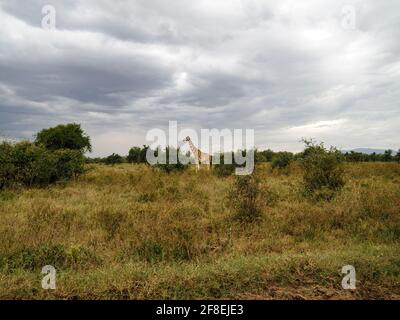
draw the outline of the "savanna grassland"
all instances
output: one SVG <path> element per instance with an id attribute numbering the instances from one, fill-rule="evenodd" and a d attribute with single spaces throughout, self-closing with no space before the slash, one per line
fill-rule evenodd
<path id="1" fill-rule="evenodd" d="M 303 193 L 301 169 L 297 163 L 292 163 L 289 174 L 271 171 L 269 164 L 259 164 L 256 170 L 263 192 L 262 220 L 252 222 L 241 222 L 234 219 L 228 195 L 235 180 L 235 176 L 219 177 L 204 169 L 197 173 L 191 168 L 183 172 L 167 174 L 145 165 L 123 164 L 114 166 L 88 165 L 86 173 L 71 181 L 44 188 L 8 189 L 0 192 L 0 299 L 228 299 L 400 299 L 400 163 L 346 163 L 345 168 L 346 184 L 331 201 L 318 201 L 305 197 Z M 57 290 L 42 290 L 41 285 L 41 268 L 49 264 L 57 268 Z M 354 265 L 358 281 L 356 290 L 344 290 L 341 285 L 342 277 L 341 270 L 344 265 Z"/>

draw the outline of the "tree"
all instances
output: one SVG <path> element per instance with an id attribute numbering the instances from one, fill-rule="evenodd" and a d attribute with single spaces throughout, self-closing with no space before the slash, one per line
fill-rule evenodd
<path id="1" fill-rule="evenodd" d="M 383 161 L 384 161 L 388 162 L 392 160 L 392 155 L 393 151 L 389 149 L 387 150 L 385 150 L 383 157 Z"/>
<path id="2" fill-rule="evenodd" d="M 376 153 L 377 152 L 372 152 L 374 153 L 370 154 L 368 158 L 369 158 L 369 160 L 374 162 L 377 161 L 378 157 Z"/>
<path id="3" fill-rule="evenodd" d="M 139 147 L 134 147 L 130 149 L 127 157 L 127 161 L 130 163 L 140 163 L 141 152 L 141 148 Z"/>
<path id="4" fill-rule="evenodd" d="M 123 162 L 123 157 L 115 153 L 113 153 L 113 154 L 109 156 L 105 159 L 105 163 L 108 164 L 112 165 L 119 164 Z"/>
<path id="5" fill-rule="evenodd" d="M 395 157 L 395 160 L 398 162 L 400 162 L 400 149 L 399 149 Z"/>
<path id="6" fill-rule="evenodd" d="M 143 148 L 138 147 L 134 147 L 129 150 L 129 153 L 127 157 L 127 161 L 130 163 L 146 163 L 146 155 L 147 151 L 149 148 L 149 146 L 143 145 Z"/>
<path id="7" fill-rule="evenodd" d="M 256 150 L 255 155 L 255 161 L 258 162 L 271 162 L 275 154 L 275 152 L 269 149 L 262 151 L 260 151 Z"/>
<path id="8" fill-rule="evenodd" d="M 368 155 L 366 155 L 362 153 L 353 151 L 350 151 L 350 153 L 348 152 L 345 153 L 345 157 L 347 161 L 353 162 L 357 162 L 368 161 Z"/>
<path id="9" fill-rule="evenodd" d="M 80 124 L 71 123 L 64 125 L 59 125 L 55 127 L 50 128 L 41 130 L 36 136 L 35 143 L 44 145 L 48 149 L 53 151 L 56 150 L 65 149 L 78 150 L 82 152 L 82 153 L 87 151 L 91 152 L 92 148 L 89 136 L 85 133 Z"/>

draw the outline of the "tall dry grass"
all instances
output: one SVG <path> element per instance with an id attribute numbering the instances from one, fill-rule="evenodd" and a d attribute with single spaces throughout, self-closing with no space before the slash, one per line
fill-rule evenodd
<path id="1" fill-rule="evenodd" d="M 74 181 L 42 189 L 36 188 L 4 191 L 0 193 L 0 298 L 235 298 L 400 298 L 400 165 L 395 163 L 371 163 L 347 164 L 345 170 L 347 184 L 332 201 L 316 201 L 303 196 L 302 171 L 297 163 L 292 163 L 289 175 L 270 170 L 269 164 L 258 165 L 256 171 L 264 199 L 261 211 L 262 218 L 255 223 L 248 223 L 232 218 L 234 213 L 228 196 L 236 177 L 219 177 L 206 170 L 166 174 L 143 165 L 90 166 L 88 173 Z M 40 285 L 41 267 L 52 263 L 58 270 L 57 289 L 53 291 L 42 290 Z M 352 292 L 341 289 L 341 267 L 351 263 L 357 268 L 358 289 Z"/>

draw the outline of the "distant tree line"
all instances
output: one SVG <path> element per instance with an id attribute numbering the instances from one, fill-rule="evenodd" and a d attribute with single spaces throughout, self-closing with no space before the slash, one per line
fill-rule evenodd
<path id="1" fill-rule="evenodd" d="M 353 162 L 385 162 L 396 161 L 400 162 L 400 149 L 396 154 L 391 150 L 387 150 L 382 154 L 378 154 L 374 152 L 375 153 L 368 154 L 357 152 L 352 151 L 344 153 L 344 154 L 346 161 Z"/>
<path id="2" fill-rule="evenodd" d="M 348 162 L 386 162 L 395 161 L 400 162 L 400 148 L 396 154 L 391 150 L 386 150 L 383 154 L 374 153 L 368 154 L 359 152 L 351 151 L 343 153 L 344 160 Z M 304 156 L 304 151 L 299 153 L 283 152 L 275 152 L 269 149 L 268 150 L 260 151 L 256 150 L 255 156 L 256 162 L 273 162 L 274 159 L 286 157 L 287 158 L 291 158 L 294 160 L 301 160 Z"/>
<path id="3" fill-rule="evenodd" d="M 95 163 L 113 165 L 123 163 L 128 163 L 137 164 L 141 163 L 146 164 L 146 154 L 149 148 L 146 144 L 141 147 L 132 147 L 129 151 L 127 156 L 122 156 L 118 154 L 114 153 L 106 157 L 86 158 L 86 163 Z M 273 168 L 286 168 L 292 161 L 304 159 L 304 151 L 297 153 L 282 151 L 276 152 L 269 149 L 261 151 L 256 149 L 254 152 L 254 158 L 256 163 L 271 162 Z M 387 150 L 382 154 L 375 153 L 369 154 L 353 151 L 342 153 L 344 161 L 351 162 L 388 162 L 395 161 L 400 162 L 400 149 L 396 154 L 391 150 Z M 232 152 L 232 165 L 228 165 L 224 167 L 223 171 L 233 171 L 233 169 L 239 165 L 235 163 L 234 152 Z M 219 155 L 221 164 L 216 166 L 224 165 L 224 158 L 225 160 L 230 153 L 222 153 Z M 246 150 L 240 150 L 239 153 L 246 154 Z M 158 150 L 154 150 L 155 154 L 157 154 Z M 217 153 L 212 156 L 215 157 Z"/>
<path id="4" fill-rule="evenodd" d="M 93 158 L 87 157 L 86 160 L 87 163 L 96 163 L 101 164 L 114 165 L 124 163 L 140 164 L 141 163 L 147 164 L 146 155 L 149 146 L 143 144 L 143 147 L 139 147 L 135 146 L 130 149 L 127 156 L 122 156 L 118 154 L 114 153 L 106 157 L 99 157 Z"/>

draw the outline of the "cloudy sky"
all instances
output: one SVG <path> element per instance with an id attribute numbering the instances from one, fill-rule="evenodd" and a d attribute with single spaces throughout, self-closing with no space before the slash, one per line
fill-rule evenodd
<path id="1" fill-rule="evenodd" d="M 148 129 L 166 127 L 169 120 L 177 120 L 181 128 L 254 128 L 256 147 L 298 151 L 303 147 L 298 141 L 303 137 L 313 137 L 344 149 L 359 147 L 400 148 L 400 2 L 396 0 L 365 0 L 361 1 L 319 0 L 300 1 L 294 0 L 269 1 L 265 0 L 136 0 L 43 0 L 0 0 L 0 134 L 18 138 L 29 138 L 40 129 L 62 123 L 79 122 L 93 139 L 94 155 L 106 155 L 116 151 L 124 155 L 131 146 L 144 144 Z M 49 30 L 42 28 L 42 7 L 48 3 L 56 8 L 56 29 Z"/>

